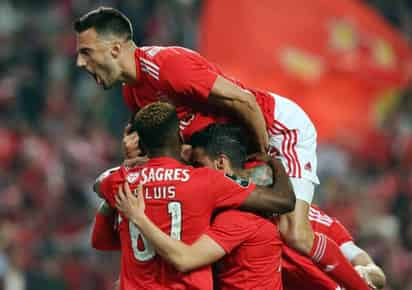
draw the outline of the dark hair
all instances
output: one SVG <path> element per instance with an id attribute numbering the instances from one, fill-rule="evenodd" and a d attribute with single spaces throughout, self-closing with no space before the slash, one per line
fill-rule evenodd
<path id="1" fill-rule="evenodd" d="M 241 128 L 232 125 L 222 124 L 213 124 L 192 135 L 189 144 L 193 147 L 200 147 L 204 149 L 209 157 L 216 158 L 221 154 L 225 154 L 229 159 L 233 167 L 238 169 L 242 168 L 246 158 L 246 147 L 242 140 L 242 132 Z"/>
<path id="2" fill-rule="evenodd" d="M 135 115 L 131 130 L 137 131 L 145 148 L 149 152 L 154 149 L 164 148 L 175 137 L 178 141 L 179 126 L 179 122 L 176 111 L 174 106 L 165 102 L 155 102 L 144 107 Z"/>
<path id="3" fill-rule="evenodd" d="M 133 37 L 133 31 L 131 23 L 129 19 L 121 12 L 113 8 L 107 7 L 100 7 L 94 10 L 93 10 L 82 16 L 74 22 L 74 30 L 79 33 L 91 28 L 94 28 L 98 34 L 112 34 L 116 36 L 123 37 L 127 40 L 131 40 Z"/>

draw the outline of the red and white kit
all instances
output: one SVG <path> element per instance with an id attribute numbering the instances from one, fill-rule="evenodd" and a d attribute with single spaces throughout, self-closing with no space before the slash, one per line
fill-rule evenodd
<path id="1" fill-rule="evenodd" d="M 226 117 L 215 113 L 206 103 L 217 76 L 221 76 L 232 81 L 241 88 L 253 94 L 263 113 L 270 139 L 270 152 L 279 155 L 291 179 L 297 198 L 311 203 L 313 196 L 315 184 L 319 183 L 316 173 L 317 164 L 316 153 L 316 129 L 305 112 L 295 103 L 290 100 L 269 92 L 248 88 L 239 81 L 226 75 L 215 65 L 209 62 L 196 52 L 180 47 L 169 47 L 152 46 L 136 48 L 135 57 L 137 80 L 136 84 L 124 84 L 123 89 L 123 96 L 128 107 L 134 112 L 146 105 L 158 101 L 169 101 L 175 105 L 178 113 L 182 137 L 187 140 L 194 133 L 213 123 L 219 123 L 231 121 Z"/>
<path id="2" fill-rule="evenodd" d="M 282 250 L 282 278 L 285 290 L 296 290 L 300 289 L 311 290 L 341 290 L 342 288 L 324 272 L 315 265 L 311 259 L 301 254 L 284 244 Z M 335 218 L 329 216 L 314 205 L 310 206 L 309 219 L 314 232 L 318 232 L 323 234 L 335 241 L 346 258 L 350 261 L 363 251 L 356 246 L 351 235 L 343 225 Z M 320 247 L 319 256 L 324 248 Z"/>
<path id="3" fill-rule="evenodd" d="M 99 191 L 108 203 L 113 207 L 115 206 L 115 196 L 120 185 L 127 181 L 134 191 L 139 183 L 144 183 L 143 187 L 147 216 L 163 231 L 175 239 L 191 244 L 197 240 L 209 227 L 213 212 L 218 209 L 236 208 L 241 205 L 255 187 L 252 183 L 244 187 L 217 171 L 207 168 L 194 168 L 167 157 L 157 157 L 149 160 L 144 166 L 134 168 L 129 170 L 123 167 L 110 171 L 100 177 Z M 187 273 L 182 273 L 175 270 L 172 265 L 156 254 L 154 248 L 135 225 L 120 214 L 118 229 L 120 239 L 121 253 L 120 290 L 155 289 L 161 290 L 166 289 L 213 289 L 211 266 L 206 266 Z M 107 249 L 116 248 L 113 240 L 109 236 Z"/>

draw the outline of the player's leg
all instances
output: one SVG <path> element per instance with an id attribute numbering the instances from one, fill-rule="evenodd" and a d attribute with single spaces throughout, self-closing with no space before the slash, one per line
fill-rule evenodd
<path id="1" fill-rule="evenodd" d="M 297 198 L 294 212 L 280 216 L 279 229 L 283 238 L 288 245 L 305 255 L 310 257 L 315 264 L 338 283 L 342 285 L 349 290 L 370 289 L 367 285 L 357 273 L 348 260 L 345 258 L 336 242 L 330 239 L 326 236 L 322 234 L 313 232 L 308 216 L 311 200 L 304 200 L 297 190 L 305 188 L 301 184 L 307 184 L 311 182 L 303 180 L 299 186 L 294 187 Z M 292 178 L 292 185 L 300 184 Z M 308 189 L 303 196 L 308 197 Z M 308 188 L 314 188 L 313 185 Z"/>
<path id="2" fill-rule="evenodd" d="M 281 216 L 279 228 L 283 238 L 288 245 L 303 254 L 309 257 L 327 274 L 337 282 L 349 290 L 369 289 L 368 287 L 343 255 L 335 242 L 322 234 L 313 232 L 308 215 L 311 202 L 313 198 L 315 186 L 318 182 L 316 174 L 317 161 L 316 156 L 316 129 L 307 115 L 298 105 L 287 99 L 274 95 L 276 101 L 275 120 L 273 126 L 268 132 L 270 136 L 270 143 L 277 155 L 282 161 L 291 179 L 296 198 L 295 212 Z"/>

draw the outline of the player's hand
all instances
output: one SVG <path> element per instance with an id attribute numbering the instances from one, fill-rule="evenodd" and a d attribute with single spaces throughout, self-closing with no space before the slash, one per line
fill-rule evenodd
<path id="1" fill-rule="evenodd" d="M 366 282 L 370 289 L 372 289 L 376 290 L 377 288 L 373 283 L 370 278 L 369 275 L 368 271 L 366 266 L 358 265 L 354 267 L 355 269 L 364 281 Z"/>
<path id="2" fill-rule="evenodd" d="M 130 123 L 125 127 L 123 136 L 122 145 L 123 151 L 125 158 L 123 165 L 130 168 L 133 167 L 145 164 L 148 160 L 147 156 L 143 154 L 142 150 L 139 147 L 139 137 L 137 132 L 131 132 L 131 125 Z"/>
<path id="3" fill-rule="evenodd" d="M 126 182 L 118 187 L 118 193 L 115 197 L 116 204 L 116 208 L 126 216 L 130 220 L 137 222 L 146 215 L 144 213 L 145 209 L 145 204 L 143 196 L 143 188 L 141 184 L 139 184 L 138 188 L 132 192 L 127 182 Z"/>
<path id="4" fill-rule="evenodd" d="M 133 158 L 142 154 L 142 152 L 139 147 L 139 137 L 136 131 L 132 132 L 131 130 L 132 128 L 131 123 L 127 124 L 124 130 L 123 135 L 122 146 L 124 154 L 126 158 L 126 159 Z"/>
<path id="5" fill-rule="evenodd" d="M 138 166 L 144 165 L 149 159 L 147 155 L 143 155 L 145 156 L 139 156 L 127 159 L 124 160 L 123 165 L 128 168 L 132 168 Z"/>

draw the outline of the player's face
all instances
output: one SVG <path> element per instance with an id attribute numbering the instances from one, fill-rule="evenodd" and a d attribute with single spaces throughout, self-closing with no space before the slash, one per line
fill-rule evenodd
<path id="1" fill-rule="evenodd" d="M 197 167 L 208 167 L 212 169 L 223 171 L 225 173 L 229 173 L 229 175 L 232 171 L 229 162 L 223 158 L 220 157 L 214 160 L 209 157 L 204 149 L 199 147 L 194 147 L 196 148 L 192 149 L 190 161 L 191 161 L 192 166 Z"/>
<path id="2" fill-rule="evenodd" d="M 214 162 L 209 157 L 206 153 L 204 149 L 200 147 L 194 147 L 196 148 L 192 148 L 191 156 L 190 160 L 191 164 L 195 167 L 208 167 L 214 169 L 215 169 Z"/>
<path id="3" fill-rule="evenodd" d="M 100 84 L 105 89 L 112 87 L 116 82 L 120 80 L 121 72 L 118 62 L 119 50 L 119 44 L 114 41 L 111 41 L 103 37 L 98 35 L 94 28 L 92 28 L 77 34 L 77 66 L 84 69 L 92 75 L 99 86 Z"/>

